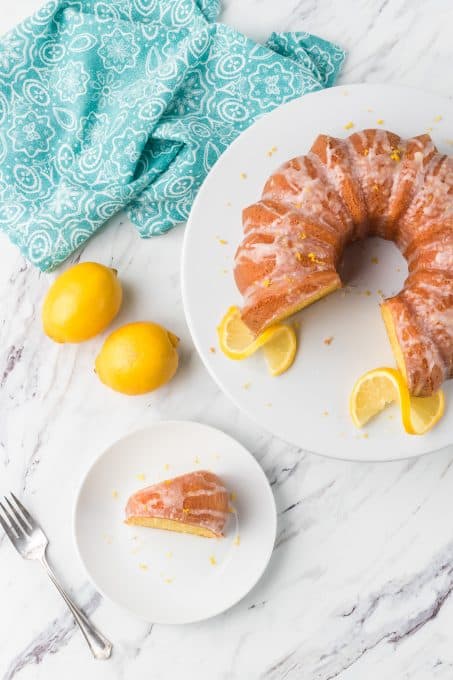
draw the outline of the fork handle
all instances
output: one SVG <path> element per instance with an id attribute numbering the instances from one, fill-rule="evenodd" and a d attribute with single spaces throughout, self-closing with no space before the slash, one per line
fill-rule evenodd
<path id="1" fill-rule="evenodd" d="M 89 620 L 86 616 L 77 606 L 62 587 L 52 569 L 48 563 L 45 555 L 43 555 L 40 562 L 46 571 L 50 579 L 53 583 L 66 603 L 87 642 L 88 645 L 93 655 L 96 659 L 107 659 L 111 656 L 112 645 L 97 629 Z"/>

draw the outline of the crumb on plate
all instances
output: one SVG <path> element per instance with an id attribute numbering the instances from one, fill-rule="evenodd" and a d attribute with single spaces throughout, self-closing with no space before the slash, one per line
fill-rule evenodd
<path id="1" fill-rule="evenodd" d="M 214 555 L 211 555 L 209 558 L 210 563 L 212 566 L 216 566 L 217 565 L 217 561 Z"/>
<path id="2" fill-rule="evenodd" d="M 330 346 L 332 343 L 334 339 L 334 336 L 328 336 L 330 337 L 326 337 L 323 341 L 325 345 Z"/>
<path id="3" fill-rule="evenodd" d="M 349 130 L 353 128 L 354 126 L 354 122 L 350 121 L 344 125 L 344 129 L 347 130 Z"/>

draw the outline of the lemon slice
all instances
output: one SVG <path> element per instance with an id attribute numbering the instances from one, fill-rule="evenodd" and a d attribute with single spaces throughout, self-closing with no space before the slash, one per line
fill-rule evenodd
<path id="1" fill-rule="evenodd" d="M 409 417 L 406 422 L 403 421 L 404 427 L 409 434 L 414 434 L 421 435 L 428 431 L 440 420 L 444 413 L 445 409 L 445 397 L 442 389 L 429 397 L 410 397 L 410 410 Z"/>
<path id="2" fill-rule="evenodd" d="M 237 307 L 230 307 L 217 328 L 220 347 L 223 353 L 232 360 L 242 360 L 248 358 L 260 348 L 264 348 L 266 362 L 272 376 L 280 375 L 292 365 L 295 357 L 297 345 L 296 336 L 293 328 L 284 324 L 275 324 L 256 337 L 241 319 L 240 312 Z"/>
<path id="3" fill-rule="evenodd" d="M 240 310 L 234 306 L 229 308 L 222 320 L 217 330 L 218 334 L 220 347 L 223 353 L 231 359 L 236 360 L 242 360 L 249 357 L 261 347 L 270 341 L 274 336 L 284 325 L 278 324 L 267 329 L 257 337 L 252 332 L 241 319 Z"/>
<path id="4" fill-rule="evenodd" d="M 293 364 L 297 348 L 296 334 L 292 327 L 285 325 L 281 325 L 268 342 L 264 345 L 263 350 L 269 371 L 272 376 L 278 376 L 285 372 Z"/>
<path id="5" fill-rule="evenodd" d="M 445 405 L 444 393 L 440 390 L 430 397 L 411 397 L 406 383 L 402 375 L 398 370 L 391 368 L 378 368 L 365 373 L 356 383 L 350 396 L 350 413 L 354 423 L 358 428 L 362 427 L 372 418 L 379 413 L 389 404 L 395 401 L 399 402 L 403 426 L 407 433 L 420 435 L 429 431 L 440 419 L 444 413 Z"/>

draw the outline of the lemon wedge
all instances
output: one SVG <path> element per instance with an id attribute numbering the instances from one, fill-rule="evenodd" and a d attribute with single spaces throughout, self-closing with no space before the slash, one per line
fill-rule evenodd
<path id="1" fill-rule="evenodd" d="M 285 325 L 281 325 L 268 342 L 263 346 L 263 350 L 269 371 L 272 376 L 278 376 L 288 370 L 293 363 L 296 353 L 297 347 L 296 334 L 292 327 Z"/>
<path id="2" fill-rule="evenodd" d="M 445 397 L 443 390 L 439 390 L 430 397 L 410 397 L 410 416 L 404 424 L 406 431 L 410 434 L 421 435 L 430 430 L 443 416 L 445 409 Z"/>
<path id="3" fill-rule="evenodd" d="M 433 428 L 443 415 L 445 408 L 445 401 L 444 394 L 441 389 L 430 397 L 411 397 L 406 383 L 402 375 L 398 370 L 391 368 L 377 368 L 366 373 L 358 379 L 352 391 L 350 399 L 350 414 L 355 425 L 359 428 L 363 427 L 369 420 L 379 413 L 389 404 L 395 401 L 399 402 L 403 427 L 407 433 L 421 435 Z"/>
<path id="4" fill-rule="evenodd" d="M 267 364 L 271 375 L 276 376 L 280 375 L 292 365 L 295 357 L 297 346 L 296 336 L 292 327 L 284 324 L 275 324 L 256 337 L 241 319 L 240 310 L 235 306 L 229 308 L 217 329 L 220 348 L 227 357 L 234 360 L 243 360 L 255 353 L 259 348 L 263 347 Z"/>

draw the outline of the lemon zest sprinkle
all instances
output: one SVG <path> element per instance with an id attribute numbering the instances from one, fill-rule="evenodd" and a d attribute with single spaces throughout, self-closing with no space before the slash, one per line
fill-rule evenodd
<path id="1" fill-rule="evenodd" d="M 394 148 L 396 149 L 392 149 L 392 151 L 390 154 L 390 158 L 395 161 L 400 161 L 401 159 L 401 153 L 402 153 L 400 149 Z"/>

